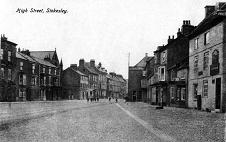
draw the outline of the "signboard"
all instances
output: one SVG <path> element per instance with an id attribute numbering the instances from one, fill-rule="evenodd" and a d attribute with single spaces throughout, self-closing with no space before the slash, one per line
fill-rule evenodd
<path id="1" fill-rule="evenodd" d="M 211 76 L 219 74 L 219 63 L 215 64 L 210 65 L 210 74 Z"/>

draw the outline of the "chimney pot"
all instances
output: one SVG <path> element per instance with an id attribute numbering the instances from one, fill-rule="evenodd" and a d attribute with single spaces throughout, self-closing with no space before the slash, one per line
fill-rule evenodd
<path id="1" fill-rule="evenodd" d="M 148 57 L 148 53 L 145 53 L 145 57 Z"/>

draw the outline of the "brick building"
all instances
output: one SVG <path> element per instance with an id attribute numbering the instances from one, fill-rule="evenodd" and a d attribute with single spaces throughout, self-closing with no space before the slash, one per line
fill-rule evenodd
<path id="1" fill-rule="evenodd" d="M 226 7 L 226 3 L 218 3 L 214 6 L 205 6 L 206 15 L 204 19 L 200 23 L 190 36 L 189 47 L 189 87 L 188 85 L 189 93 L 189 97 L 188 106 L 194 108 L 205 110 L 209 110 L 225 112 L 226 104 L 226 43 L 226 11 L 225 13 Z"/>
<path id="2" fill-rule="evenodd" d="M 144 58 L 134 66 L 130 66 L 129 68 L 128 85 L 128 94 L 129 100 L 134 101 L 142 101 L 143 99 L 142 95 L 146 94 L 147 90 L 148 89 L 144 86 L 141 86 L 141 80 L 145 78 L 145 74 L 143 74 L 144 69 L 146 65 L 146 61 L 151 57 L 148 57 L 147 53 L 146 53 Z"/>
<path id="3" fill-rule="evenodd" d="M 174 39 L 174 35 L 172 38 L 169 35 L 168 44 L 166 45 L 167 51 L 167 62 L 168 82 L 168 89 L 167 100 L 167 104 L 171 106 L 182 107 L 187 107 L 188 101 L 188 93 L 187 89 L 188 83 L 188 72 L 189 52 L 189 40 L 188 35 L 193 31 L 195 27 L 191 25 L 189 20 L 184 20 L 180 31 L 180 27 L 178 30 L 177 34 L 177 38 Z"/>
<path id="4" fill-rule="evenodd" d="M 15 67 L 16 67 L 16 48 L 17 44 L 10 41 L 4 36 L 6 35 L 1 35 L 0 42 L 0 62 L 1 66 L 0 81 L 0 101 L 15 101 L 15 99 L 16 93 L 15 95 L 16 90 L 16 86 L 14 82 L 15 78 L 14 78 L 15 76 L 13 75 Z"/>
<path id="5" fill-rule="evenodd" d="M 88 96 L 88 90 L 89 86 L 88 81 L 88 75 L 87 75 L 83 73 L 78 70 L 77 64 L 71 64 L 71 66 L 64 70 L 63 73 L 62 80 L 64 91 L 64 96 L 69 99 L 86 99 Z"/>
<path id="6" fill-rule="evenodd" d="M 90 60 L 90 62 L 85 62 L 84 58 L 79 60 L 79 65 L 78 70 L 84 74 L 86 74 L 88 77 L 89 88 L 88 93 L 88 97 L 90 98 L 94 98 L 98 96 L 98 88 L 99 90 L 98 81 L 98 72 L 94 69 L 95 65 L 95 61 L 94 60 Z"/>

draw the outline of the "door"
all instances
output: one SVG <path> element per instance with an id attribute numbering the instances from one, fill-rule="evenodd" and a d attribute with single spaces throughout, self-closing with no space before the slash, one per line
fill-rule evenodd
<path id="1" fill-rule="evenodd" d="M 216 109 L 220 109 L 221 105 L 221 78 L 216 78 L 215 95 L 216 93 L 215 102 L 215 107 Z"/>

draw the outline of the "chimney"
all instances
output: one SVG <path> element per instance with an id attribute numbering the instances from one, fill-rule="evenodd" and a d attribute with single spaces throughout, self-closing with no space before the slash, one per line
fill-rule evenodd
<path id="1" fill-rule="evenodd" d="M 93 59 L 90 60 L 90 65 L 91 67 L 95 67 L 95 60 Z"/>
<path id="2" fill-rule="evenodd" d="M 215 10 L 215 6 L 205 6 L 205 18 L 212 14 Z"/>
<path id="3" fill-rule="evenodd" d="M 171 38 L 170 35 L 168 39 L 168 45 L 172 40 L 173 42 L 174 36 Z M 164 45 L 163 44 L 163 46 L 164 46 Z"/>
<path id="4" fill-rule="evenodd" d="M 84 59 L 80 59 L 79 62 L 79 67 L 84 67 L 84 61 L 85 63 Z"/>
<path id="5" fill-rule="evenodd" d="M 19 46 L 18 51 L 19 53 L 21 51 Z"/>
<path id="6" fill-rule="evenodd" d="M 181 34 L 180 28 L 178 28 L 177 36 L 178 38 Z"/>
<path id="7" fill-rule="evenodd" d="M 101 62 L 99 62 L 98 67 L 101 68 L 102 66 Z"/>
<path id="8" fill-rule="evenodd" d="M 148 53 L 145 53 L 145 57 L 148 57 Z"/>
<path id="9" fill-rule="evenodd" d="M 184 20 L 183 23 L 181 30 L 181 32 L 183 35 L 187 35 L 191 33 L 194 29 L 195 28 L 192 24 L 191 26 L 190 20 Z M 179 32 L 179 31 L 178 30 L 178 32 Z"/>
<path id="10" fill-rule="evenodd" d="M 24 50 L 20 52 L 24 54 L 30 56 L 30 51 L 28 50 Z M 19 51 L 18 50 L 18 52 L 19 52 Z"/>
<path id="11" fill-rule="evenodd" d="M 77 64 L 72 64 L 69 66 L 73 69 L 77 70 Z"/>

